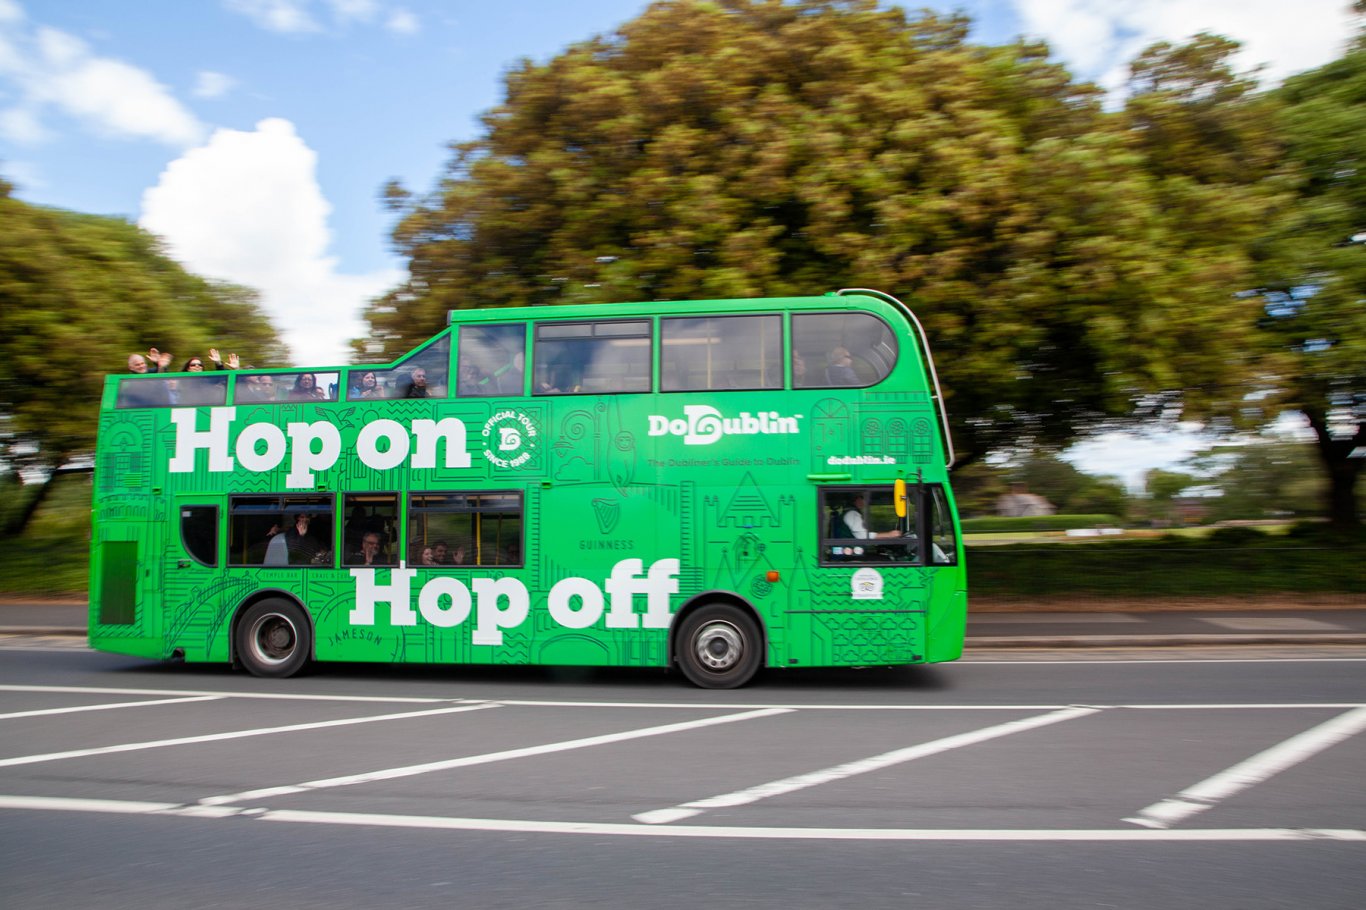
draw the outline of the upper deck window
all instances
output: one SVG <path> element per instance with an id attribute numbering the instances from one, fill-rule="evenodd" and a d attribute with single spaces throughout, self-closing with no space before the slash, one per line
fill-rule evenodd
<path id="1" fill-rule="evenodd" d="M 537 324 L 534 351 L 534 392 L 539 395 L 644 392 L 650 391 L 651 328 L 649 320 L 612 320 L 584 322 L 542 323 Z"/>
<path id="2" fill-rule="evenodd" d="M 892 372 L 898 357 L 897 341 L 888 326 L 875 315 L 857 312 L 801 313 L 792 317 L 793 347 L 793 388 L 868 387 L 881 382 Z"/>
<path id="3" fill-rule="evenodd" d="M 235 402 L 241 404 L 264 402 L 325 402 L 338 400 L 339 372 L 300 371 L 288 373 L 236 373 Z"/>
<path id="4" fill-rule="evenodd" d="M 347 401 L 377 399 L 444 398 L 448 393 L 450 337 L 445 335 L 420 350 L 407 356 L 393 368 L 354 367 L 349 370 L 346 397 Z"/>
<path id="5" fill-rule="evenodd" d="M 661 386 L 664 391 L 751 390 L 782 388 L 783 382 L 781 317 L 776 315 L 722 317 L 666 318 L 661 322 Z"/>
<path id="6" fill-rule="evenodd" d="M 503 325 L 467 325 L 461 327 L 457 363 L 457 395 L 461 397 L 489 397 L 503 395 L 524 395 L 525 365 L 524 360 L 526 328 L 523 324 Z"/>
<path id="7" fill-rule="evenodd" d="M 223 405 L 226 397 L 226 376 L 188 374 L 180 377 L 140 377 L 120 380 L 115 408 L 182 407 Z"/>

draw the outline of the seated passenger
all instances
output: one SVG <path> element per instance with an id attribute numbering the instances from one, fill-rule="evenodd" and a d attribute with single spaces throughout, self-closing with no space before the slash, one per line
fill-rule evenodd
<path id="1" fill-rule="evenodd" d="M 388 564 L 381 551 L 380 534 L 371 530 L 363 535 L 358 551 L 353 553 L 348 556 L 347 564 L 355 566 L 375 566 Z"/>
<path id="2" fill-rule="evenodd" d="M 407 387 L 402 397 L 409 399 L 417 399 L 430 397 L 427 381 L 427 375 L 425 369 L 417 366 L 411 373 Z"/>
<path id="3" fill-rule="evenodd" d="M 458 376 L 458 394 L 462 396 L 480 396 L 490 394 L 488 379 L 480 368 L 473 364 L 466 363 L 460 366 Z"/>
<path id="4" fill-rule="evenodd" d="M 373 399 L 382 397 L 382 387 L 378 381 L 377 374 L 372 370 L 368 370 L 360 374 L 358 381 L 353 378 L 353 382 L 348 393 L 348 399 Z"/>
<path id="5" fill-rule="evenodd" d="M 853 361 L 849 351 L 840 345 L 831 350 L 828 356 L 828 365 L 826 371 L 829 384 L 833 386 L 855 386 L 860 384 L 858 377 L 852 366 Z"/>
<path id="6" fill-rule="evenodd" d="M 326 394 L 317 384 L 316 376 L 311 373 L 302 373 L 296 377 L 294 385 L 289 394 L 289 401 L 317 401 L 326 399 Z"/>
<path id="7" fill-rule="evenodd" d="M 267 402 L 276 400 L 276 391 L 274 377 L 270 375 L 253 375 L 246 377 L 246 384 L 237 386 L 239 399 L 246 402 Z"/>

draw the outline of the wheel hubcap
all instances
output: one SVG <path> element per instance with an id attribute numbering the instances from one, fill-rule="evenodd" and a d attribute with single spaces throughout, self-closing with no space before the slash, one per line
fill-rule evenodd
<path id="1" fill-rule="evenodd" d="M 730 623 L 718 621 L 709 623 L 700 629 L 694 640 L 694 651 L 700 663 L 709 669 L 715 671 L 725 671 L 737 665 L 744 656 L 743 639 L 738 629 Z"/>
<path id="2" fill-rule="evenodd" d="M 292 622 L 283 616 L 275 614 L 263 617 L 257 621 L 253 629 L 252 641 L 256 656 L 264 662 L 277 664 L 286 661 L 293 653 L 297 644 L 297 632 Z"/>

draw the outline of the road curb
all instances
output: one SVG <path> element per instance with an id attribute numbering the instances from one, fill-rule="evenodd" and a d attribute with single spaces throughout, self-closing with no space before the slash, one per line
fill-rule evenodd
<path id="1" fill-rule="evenodd" d="M 1111 635 L 1047 636 L 997 636 L 967 637 L 964 648 L 979 649 L 1014 649 L 1152 647 L 1211 646 L 1320 645 L 1366 645 L 1366 633 L 1282 633 L 1277 635 L 1259 634 L 1192 634 L 1119 636 Z"/>

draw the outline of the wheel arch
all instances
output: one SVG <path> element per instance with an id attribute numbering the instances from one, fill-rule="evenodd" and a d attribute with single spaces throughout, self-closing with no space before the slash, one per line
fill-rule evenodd
<path id="1" fill-rule="evenodd" d="M 233 612 L 228 632 L 230 666 L 236 669 L 241 666 L 237 649 L 237 633 L 242 617 L 250 607 L 265 600 L 277 598 L 292 602 L 302 611 L 309 628 L 309 646 L 308 661 L 315 660 L 317 639 L 315 621 L 311 612 L 298 596 L 284 589 L 268 588 L 256 591 L 239 601 Z"/>
<path id="2" fill-rule="evenodd" d="M 677 661 L 677 640 L 678 632 L 687 616 L 698 609 L 709 604 L 724 603 L 735 607 L 745 612 L 753 619 L 760 633 L 759 651 L 763 658 L 760 667 L 765 668 L 769 667 L 768 654 L 768 629 L 762 616 L 747 599 L 732 591 L 721 589 L 714 589 L 694 594 L 676 611 L 671 620 L 668 639 L 668 661 L 671 668 L 675 666 Z"/>

